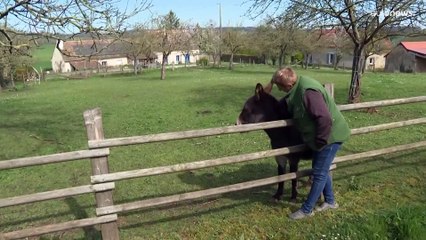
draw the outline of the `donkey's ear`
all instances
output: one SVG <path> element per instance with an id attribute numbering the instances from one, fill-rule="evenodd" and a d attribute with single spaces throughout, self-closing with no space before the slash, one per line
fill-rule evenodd
<path id="1" fill-rule="evenodd" d="M 264 92 L 264 90 L 262 84 L 258 83 L 257 84 L 255 90 L 255 94 L 258 100 L 259 100 L 261 96 Z"/>

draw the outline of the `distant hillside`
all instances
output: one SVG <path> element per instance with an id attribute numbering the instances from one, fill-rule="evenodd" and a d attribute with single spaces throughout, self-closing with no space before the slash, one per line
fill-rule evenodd
<path id="1" fill-rule="evenodd" d="M 32 53 L 34 65 L 35 68 L 39 70 L 40 68 L 45 69 L 51 69 L 52 67 L 51 60 L 55 46 L 55 43 L 47 43 L 35 48 L 34 48 Z"/>

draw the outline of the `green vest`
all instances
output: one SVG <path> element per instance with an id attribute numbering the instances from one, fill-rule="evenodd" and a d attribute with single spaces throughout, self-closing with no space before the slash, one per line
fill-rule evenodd
<path id="1" fill-rule="evenodd" d="M 332 118 L 332 126 L 330 135 L 327 143 L 329 144 L 337 142 L 343 142 L 349 139 L 350 134 L 350 130 L 346 121 L 341 113 L 338 109 L 333 99 L 319 82 L 313 79 L 299 75 L 298 79 L 292 89 L 286 94 L 289 111 L 293 116 L 294 121 L 297 128 L 301 133 L 304 141 L 312 150 L 319 150 L 315 144 L 316 126 L 314 121 L 306 111 L 304 104 L 304 94 L 307 89 L 312 89 L 322 93 L 324 99 Z"/>

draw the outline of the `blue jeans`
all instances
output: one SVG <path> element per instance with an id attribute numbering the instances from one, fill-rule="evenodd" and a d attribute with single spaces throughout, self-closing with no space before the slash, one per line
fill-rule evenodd
<path id="1" fill-rule="evenodd" d="M 335 201 L 332 186 L 332 179 L 329 173 L 329 169 L 331 164 L 335 157 L 338 150 L 340 149 L 341 143 L 334 143 L 326 146 L 320 151 L 315 151 L 313 157 L 312 163 L 313 175 L 313 182 L 307 199 L 304 203 L 301 208 L 304 213 L 311 213 L 314 207 L 322 192 L 324 196 L 326 202 L 333 205 Z"/>

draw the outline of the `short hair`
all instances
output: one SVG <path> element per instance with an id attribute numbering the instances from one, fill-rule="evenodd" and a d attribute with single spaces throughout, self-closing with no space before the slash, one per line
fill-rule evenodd
<path id="1" fill-rule="evenodd" d="M 272 83 L 281 83 L 284 81 L 294 81 L 297 79 L 297 75 L 295 71 L 290 67 L 285 67 L 276 71 L 273 76 L 271 80 Z"/>

